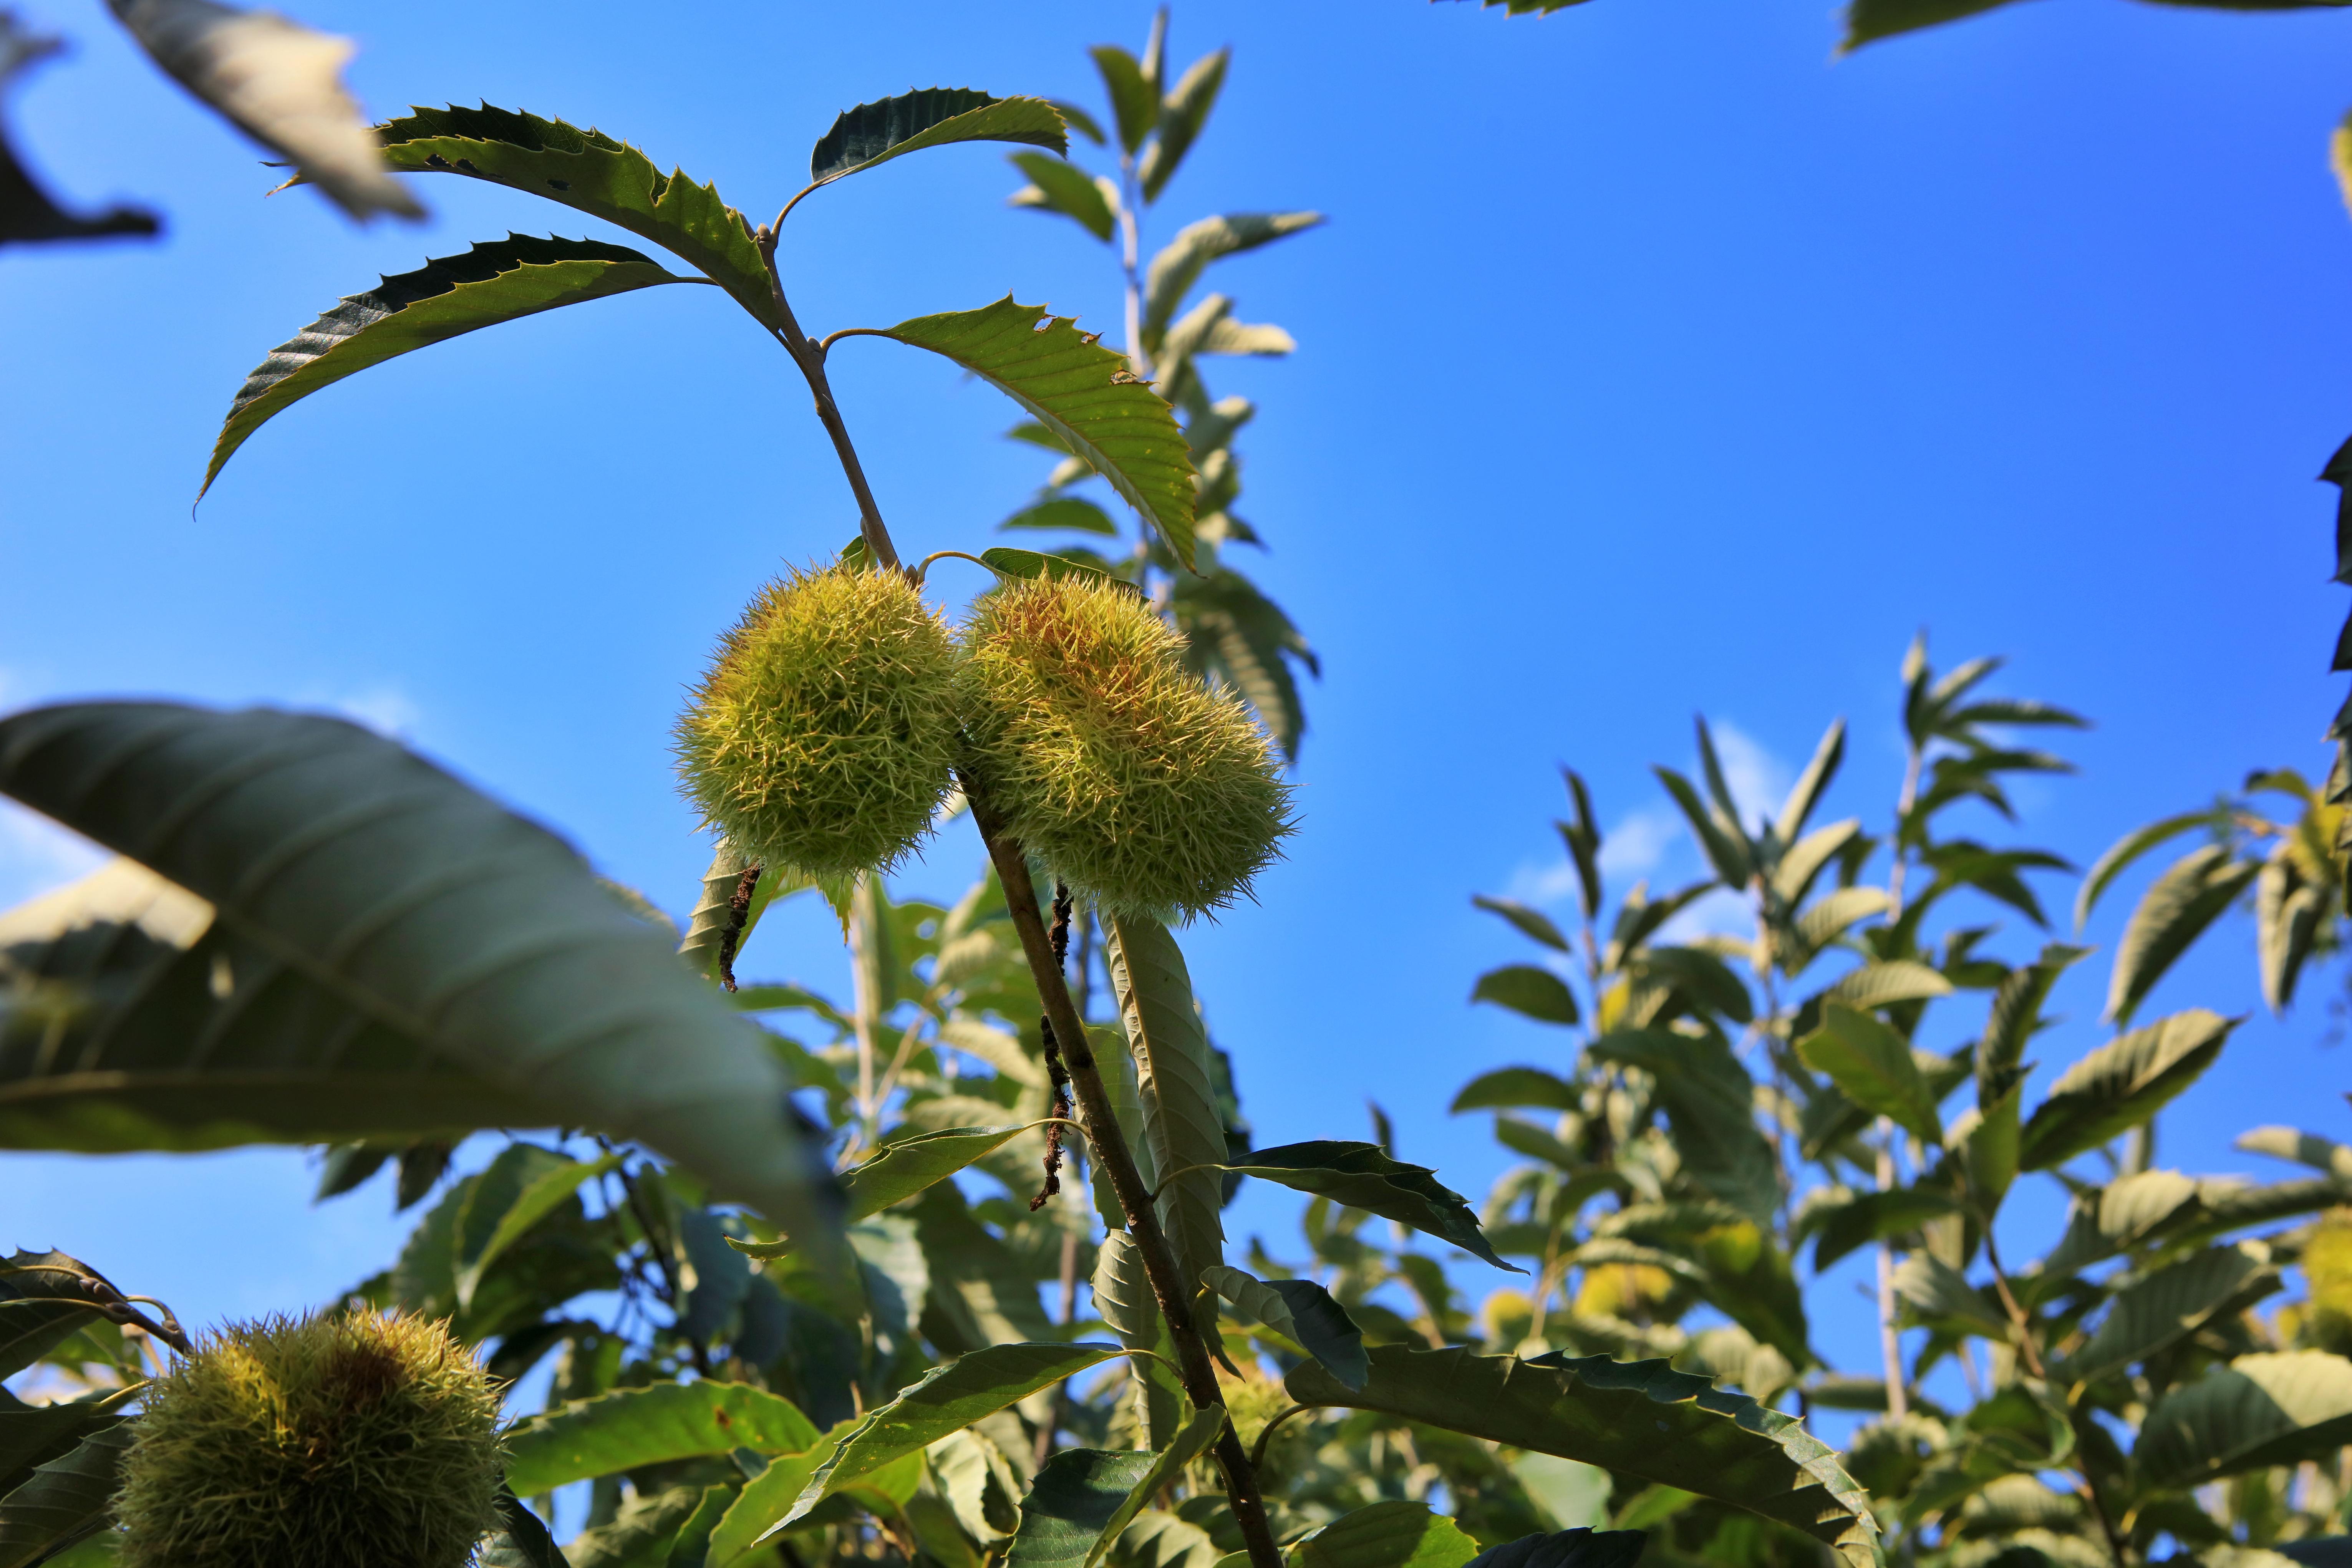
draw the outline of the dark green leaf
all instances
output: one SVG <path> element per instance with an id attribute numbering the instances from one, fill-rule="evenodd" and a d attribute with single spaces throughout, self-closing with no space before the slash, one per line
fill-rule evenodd
<path id="1" fill-rule="evenodd" d="M 1595 1058 L 1642 1068 L 1656 1080 L 1654 1092 L 1665 1107 L 1686 1175 L 1710 1194 L 1761 1224 L 1769 1224 L 1778 1201 L 1778 1175 L 1772 1152 L 1754 1120 L 1752 1079 L 1718 1035 L 1697 1038 L 1666 1030 L 1616 1030 L 1588 1047 Z"/>
<path id="2" fill-rule="evenodd" d="M 1472 900 L 1475 907 L 1501 916 L 1524 934 L 1543 944 L 1563 952 L 1570 952 L 1570 943 L 1550 918 L 1540 911 L 1517 900 L 1475 895 Z"/>
<path id="3" fill-rule="evenodd" d="M 998 526 L 1003 529 L 1060 529 L 1116 537 L 1119 528 L 1099 506 L 1081 497 L 1057 496 L 1036 502 L 1008 517 Z"/>
<path id="4" fill-rule="evenodd" d="M 2066 1382 L 2088 1382 L 2152 1357 L 2224 1312 L 2235 1313 L 2278 1287 L 2278 1273 L 2247 1252 L 2232 1246 L 2202 1250 L 2123 1288 L 2090 1341 L 2067 1358 L 2060 1374 Z"/>
<path id="5" fill-rule="evenodd" d="M 691 1458 L 748 1448 L 767 1454 L 802 1453 L 816 1447 L 822 1436 L 812 1422 L 786 1399 L 748 1384 L 707 1380 L 623 1389 L 567 1405 L 527 1421 L 509 1434 L 508 1484 L 520 1495 L 536 1495 L 575 1481 Z"/>
<path id="6" fill-rule="evenodd" d="M 1397 1345 L 1371 1350 L 1371 1377 L 1362 1392 L 1351 1392 L 1315 1363 L 1302 1363 L 1285 1379 L 1287 1391 L 1297 1403 L 1378 1411 L 1529 1450 L 1572 1459 L 1695 1492 L 1776 1520 L 1830 1545 L 1849 1568 L 1874 1568 L 1875 1530 L 1864 1492 L 1838 1468 L 1833 1452 L 1810 1436 L 1796 1419 L 1656 1361 L 1626 1363 L 1598 1358 L 1479 1356 L 1461 1348 L 1425 1351 Z"/>
<path id="7" fill-rule="evenodd" d="M 1072 577 L 1113 585 L 1140 597 L 1142 589 L 1097 567 L 1063 556 L 1005 547 L 994 547 L 982 552 L 980 559 L 1002 575 L 1024 579 Z"/>
<path id="8" fill-rule="evenodd" d="M 1817 1273 L 1828 1268 L 1838 1259 L 1871 1242 L 1913 1232 L 1927 1221 L 1958 1212 L 1958 1204 L 1950 1194 L 1929 1188 L 1910 1187 L 1853 1194 L 1846 1202 L 1807 1213 L 1814 1221 L 1803 1229 L 1818 1233 L 1812 1264 Z"/>
<path id="9" fill-rule="evenodd" d="M 1028 1131 L 1019 1125 L 1005 1127 L 955 1127 L 893 1140 L 880 1146 L 872 1157 L 844 1176 L 850 1220 L 863 1219 L 901 1201 L 955 1173 Z"/>
<path id="10" fill-rule="evenodd" d="M 1253 1152 L 1222 1169 L 1266 1180 L 1396 1221 L 1461 1247 L 1496 1267 L 1521 1273 L 1495 1255 L 1464 1198 L 1434 1181 L 1432 1169 L 1398 1162 L 1373 1144 L 1356 1142 L 1316 1141 Z"/>
<path id="11" fill-rule="evenodd" d="M 1787 796 L 1774 827 L 1774 834 L 1782 845 L 1794 845 L 1804 832 L 1804 825 L 1840 767 L 1844 753 L 1846 727 L 1843 718 L 1833 721 L 1817 745 L 1816 752 Z"/>
<path id="12" fill-rule="evenodd" d="M 1432 1512 L 1424 1502 L 1389 1500 L 1355 1510 L 1304 1536 L 1291 1550 L 1290 1562 L 1297 1568 L 1462 1568 L 1479 1555 L 1476 1542 L 1447 1517 Z"/>
<path id="13" fill-rule="evenodd" d="M 1644 1530 L 1623 1528 L 1603 1531 L 1578 1527 L 1549 1535 L 1531 1535 L 1492 1548 L 1472 1560 L 1467 1568 L 1633 1568 L 1641 1557 L 1646 1539 Z M 1651 1509 L 1670 1505 L 1674 1497 L 1689 1498 L 1676 1489 L 1651 1489 L 1659 1493 Z"/>
<path id="14" fill-rule="evenodd" d="M 1158 116 L 1158 91 L 1130 51 L 1116 45 L 1102 45 L 1090 49 L 1112 105 L 1121 147 L 1128 153 L 1134 153 L 1152 130 Z"/>
<path id="15" fill-rule="evenodd" d="M 639 1490 L 623 1504 L 615 1519 L 585 1531 L 572 1541 L 567 1553 L 574 1568 L 667 1568 L 671 1549 L 685 1526 L 703 1509 L 706 1488 L 687 1482 L 664 1489 Z"/>
<path id="16" fill-rule="evenodd" d="M 2107 1003 L 2107 1016 L 2113 1022 L 2124 1023 L 2174 962 L 2260 873 L 2260 862 L 2239 862 L 2227 846 L 2211 845 L 2192 852 L 2170 868 L 2150 887 L 2132 914 L 2117 947 Z"/>
<path id="17" fill-rule="evenodd" d="M 1513 964 L 1489 971 L 1478 978 L 1470 998 L 1472 1002 L 1490 1002 L 1536 1020 L 1565 1026 L 1574 1026 L 1581 1017 L 1574 994 L 1563 980 L 1550 971 L 1533 965 Z"/>
<path id="18" fill-rule="evenodd" d="M 39 1025 L 0 998 L 0 1146 L 83 1149 L 184 1148 L 519 1126 L 596 1127 L 644 1141 L 820 1247 L 837 1201 L 789 1105 L 791 1085 L 757 1027 L 729 1011 L 675 962 L 668 942 L 605 896 L 572 848 L 393 742 L 341 721 L 259 710 L 221 713 L 163 704 L 100 703 L 33 710 L 0 722 L 0 791 L 170 878 L 174 889 L 110 869 L 110 908 L 85 882 L 40 942 L 0 934 L 0 951 L 37 977 L 106 954 L 101 973 L 75 973 L 88 1001 L 54 1058 L 37 1049 Z"/>
<path id="19" fill-rule="evenodd" d="M 2352 1362 L 2316 1350 L 2247 1355 L 2208 1369 L 2199 1380 L 2172 1389 L 2149 1408 L 2133 1448 L 2133 1460 L 2150 1482 L 2159 1487 L 2185 1489 L 2243 1471 L 2323 1458 L 2352 1439 Z"/>
<path id="20" fill-rule="evenodd" d="M 2120 1037 L 2083 1058 L 2053 1085 L 2048 1098 L 2035 1110 L 2022 1131 L 2020 1168 L 2030 1171 L 2054 1167 L 2143 1122 L 2195 1080 L 2216 1058 L 2235 1023 L 2198 1008 L 2171 1016 L 2158 1023 Z"/>
<path id="21" fill-rule="evenodd" d="M 1295 759 L 1307 725 L 1294 663 L 1319 676 L 1319 660 L 1288 616 L 1241 574 L 1220 566 L 1202 574 L 1179 577 L 1171 598 L 1171 610 L 1186 641 L 1184 663 L 1199 676 L 1232 686 L 1254 709 L 1286 757 Z"/>
<path id="22" fill-rule="evenodd" d="M 26 1568 L 97 1531 L 109 1522 L 121 1459 L 132 1438 L 133 1426 L 126 1421 L 99 1428 L 68 1451 L 37 1467 L 28 1477 L 0 1497 L 0 1568 Z"/>
<path id="23" fill-rule="evenodd" d="M 1024 142 L 1066 154 L 1066 133 L 1060 115 L 1049 101 L 1026 96 L 1000 100 L 978 89 L 932 88 L 861 104 L 842 113 L 812 152 L 811 183 L 827 184 L 909 153 L 954 142 L 982 141 Z"/>
<path id="24" fill-rule="evenodd" d="M 1948 1333 L 1970 1333 L 2006 1342 L 2011 1331 L 2011 1321 L 1986 1292 L 1968 1284 L 1966 1278 L 1930 1252 L 1914 1252 L 1895 1268 L 1893 1278 L 1894 1289 L 1910 1310 L 1915 1321 Z"/>
<path id="25" fill-rule="evenodd" d="M 710 185 L 696 184 L 677 171 L 664 176 L 644 153 L 597 131 L 583 132 L 562 121 L 484 106 L 450 108 L 412 108 L 411 114 L 377 127 L 388 165 L 398 171 L 455 173 L 545 197 L 613 224 L 672 252 L 718 283 L 758 321 L 773 331 L 782 328 L 768 271 L 743 215 L 723 203 Z"/>
<path id="26" fill-rule="evenodd" d="M 1107 913 L 1101 916 L 1106 940 L 1105 958 L 1136 1070 L 1137 1089 L 1157 1194 L 1156 1208 L 1188 1290 L 1198 1287 L 1203 1270 L 1223 1262 L 1223 1188 L 1218 1163 L 1228 1156 L 1223 1117 L 1215 1090 L 1215 1068 L 1181 949 L 1167 929 L 1155 921 Z"/>
<path id="27" fill-rule="evenodd" d="M 1454 1114 L 1474 1110 L 1526 1107 L 1575 1111 L 1581 1108 L 1581 1097 L 1576 1087 L 1540 1068 L 1516 1067 L 1493 1070 L 1473 1079 L 1457 1094 L 1448 1110 Z"/>
<path id="28" fill-rule="evenodd" d="M 2178 815 L 2144 826 L 2120 839 L 2099 857 L 2085 874 L 2074 906 L 2074 925 L 2079 933 L 2100 896 L 2124 870 L 2155 847 L 2190 831 L 2214 824 L 2214 813 L 2209 809 Z"/>
<path id="29" fill-rule="evenodd" d="M 784 1529 L 808 1514 L 827 1497 L 968 1425 L 1124 1352 L 1118 1346 L 1097 1344 L 1012 1343 L 980 1349 L 934 1370 L 866 1418 L 839 1443 L 832 1457 L 815 1471 L 790 1510 L 770 1533 Z"/>
<path id="30" fill-rule="evenodd" d="M 1010 297 L 979 310 L 915 318 L 877 334 L 940 353 L 988 381 L 1011 396 L 1103 476 L 1160 534 L 1188 570 L 1193 563 L 1193 469 L 1188 446 L 1166 403 L 1130 371 L 1125 356 L 1100 346 L 1095 335 L 1077 332 L 1069 318 L 1049 317 L 1045 308 L 1018 305 Z"/>
<path id="31" fill-rule="evenodd" d="M 1155 349 L 1207 265 L 1223 257 L 1252 249 L 1319 225 L 1323 215 L 1312 211 L 1276 214 L 1234 214 L 1209 217 L 1187 226 L 1150 261 L 1145 282 L 1145 303 L 1141 328 L 1147 347 Z"/>
<path id="32" fill-rule="evenodd" d="M 384 277 L 375 288 L 346 298 L 271 353 L 247 376 L 215 440 L 199 498 L 242 444 L 268 419 L 308 395 L 390 358 L 480 329 L 557 308 L 663 284 L 686 282 L 637 251 L 603 242 L 510 235 L 505 241 L 478 244 L 462 256 L 436 258 L 415 271 Z"/>
<path id="33" fill-rule="evenodd" d="M 1213 1444 L 1225 1425 L 1225 1411 L 1214 1406 L 1193 1412 L 1165 1448 L 1158 1452 L 1069 1449 L 1055 1454 L 1040 1470 L 1021 1506 L 1021 1523 L 1009 1549 L 1008 1563 L 1022 1568 L 1095 1568 L 1148 1502 Z"/>
<path id="34" fill-rule="evenodd" d="M 544 1521 L 517 1498 L 509 1486 L 501 1486 L 497 1500 L 498 1512 L 504 1526 L 504 1538 L 516 1568 L 571 1568 L 566 1558 L 554 1542 Z"/>
<path id="35" fill-rule="evenodd" d="M 1221 1266 L 1205 1270 L 1202 1280 L 1232 1305 L 1239 1316 L 1259 1323 L 1305 1350 L 1350 1389 L 1360 1389 L 1369 1373 L 1360 1331 L 1323 1286 L 1304 1279 L 1261 1281 L 1243 1270 Z"/>
<path id="36" fill-rule="evenodd" d="M 1015 153 L 1010 158 L 1034 183 L 1010 197 L 1011 205 L 1057 213 L 1073 218 L 1098 238 L 1108 242 L 1112 237 L 1117 221 L 1109 200 L 1093 176 L 1063 159 L 1040 153 Z"/>
<path id="37" fill-rule="evenodd" d="M 1735 822 L 1727 821 L 1711 810 L 1687 781 L 1673 770 L 1655 766 L 1652 772 L 1658 777 L 1686 820 L 1712 868 L 1727 887 L 1745 888 L 1753 869 L 1743 836 Z"/>
<path id="38" fill-rule="evenodd" d="M 468 1236 L 480 1236 L 487 1221 L 488 1234 L 482 1236 L 478 1247 L 460 1259 L 454 1280 L 460 1310 L 468 1306 L 489 1267 L 535 1225 L 573 1195 L 582 1184 L 620 1166 L 625 1157 L 617 1152 L 583 1163 L 525 1144 L 513 1144 L 500 1153 L 471 1193 L 463 1223 Z"/>
<path id="39" fill-rule="evenodd" d="M 1828 1075 L 1851 1100 L 1875 1114 L 1887 1116 L 1930 1147 L 1941 1145 L 1943 1134 L 1934 1096 L 1918 1069 L 1906 1039 L 1876 1017 L 1835 1000 L 1824 1005 L 1821 1027 L 1797 1044 L 1798 1057 L 1809 1066 Z"/>

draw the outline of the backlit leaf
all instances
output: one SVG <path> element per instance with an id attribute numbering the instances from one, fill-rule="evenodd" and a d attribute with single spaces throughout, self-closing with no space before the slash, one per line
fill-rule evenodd
<path id="1" fill-rule="evenodd" d="M 509 1433 L 507 1482 L 520 1495 L 537 1495 L 575 1481 L 691 1458 L 749 1448 L 766 1454 L 802 1453 L 817 1447 L 822 1434 L 799 1409 L 782 1397 L 743 1384 L 707 1380 L 628 1388 L 567 1404 L 523 1423 Z"/>
<path id="2" fill-rule="evenodd" d="M 1214 1443 L 1225 1425 L 1225 1410 L 1213 1406 L 1192 1412 L 1166 1447 L 1159 1451 L 1112 1452 L 1082 1448 L 1059 1451 L 1041 1468 L 1021 1507 L 1021 1523 L 1009 1550 L 1008 1563 L 1022 1568 L 1095 1568 L 1145 1505 Z"/>
<path id="3" fill-rule="evenodd" d="M 2133 1459 L 2148 1479 L 2158 1486 L 2187 1488 L 2242 1471 L 2323 1458 L 2352 1439 L 2352 1362 L 2317 1350 L 2243 1355 L 2168 1392 L 2148 1410 L 2132 1451 Z"/>
<path id="4" fill-rule="evenodd" d="M 2020 1168 L 2030 1171 L 2054 1167 L 2139 1124 L 2188 1088 L 2215 1060 L 2235 1023 L 2201 1009 L 2192 1009 L 2122 1036 L 2085 1056 L 2060 1077 L 2022 1130 Z"/>
<path id="5" fill-rule="evenodd" d="M 1461 1195 L 1435 1182 L 1432 1169 L 1399 1162 L 1372 1143 L 1336 1141 L 1316 1141 L 1252 1152 L 1221 1169 L 1272 1182 L 1391 1219 L 1456 1246 L 1501 1268 L 1523 1273 L 1496 1256 L 1481 1232 L 1475 1216 Z"/>
<path id="6" fill-rule="evenodd" d="M 1100 240 L 1109 241 L 1117 223 L 1111 201 L 1097 180 L 1079 167 L 1060 158 L 1034 153 L 1011 154 L 1011 160 L 1033 183 L 1009 198 L 1011 205 L 1057 213 L 1074 219 Z"/>
<path id="7" fill-rule="evenodd" d="M 1222 1166 L 1227 1155 L 1223 1119 L 1215 1090 L 1215 1071 L 1181 948 L 1163 925 L 1147 919 L 1105 913 L 1106 962 L 1136 1069 L 1137 1090 L 1156 1182 L 1158 1215 L 1188 1289 L 1196 1288 L 1204 1270 L 1223 1262 Z"/>
<path id="8" fill-rule="evenodd" d="M 868 1160 L 843 1176 L 849 1219 L 864 1219 L 950 1176 L 1028 1131 L 1019 1125 L 1005 1127 L 953 1127 L 884 1142 Z"/>
<path id="9" fill-rule="evenodd" d="M 1527 963 L 1501 966 L 1480 976 L 1471 994 L 1471 1002 L 1490 1002 L 1538 1021 L 1571 1026 L 1580 1020 L 1580 1013 L 1573 993 L 1563 980 L 1549 970 Z"/>
<path id="10" fill-rule="evenodd" d="M 1162 336 L 1203 270 L 1213 261 L 1273 242 L 1319 225 L 1324 217 L 1318 212 L 1295 212 L 1276 214 L 1234 214 L 1209 217 L 1186 226 L 1152 259 L 1147 271 L 1142 330 L 1146 346 L 1156 352 Z"/>
<path id="11" fill-rule="evenodd" d="M 932 88 L 861 104 L 841 113 L 811 153 L 811 181 L 826 184 L 914 152 L 956 142 L 980 141 L 1026 142 L 1066 154 L 1068 142 L 1061 116 L 1049 101 L 1034 98 L 998 99 L 978 89 Z"/>
<path id="12" fill-rule="evenodd" d="M 1221 1266 L 1205 1270 L 1202 1280 L 1230 1303 L 1240 1317 L 1257 1322 L 1304 1349 L 1350 1389 L 1360 1389 L 1369 1373 L 1360 1331 L 1322 1285 L 1305 1279 L 1259 1280 L 1243 1270 Z"/>
<path id="13" fill-rule="evenodd" d="M 1424 1502 L 1388 1500 L 1356 1509 L 1307 1534 L 1291 1549 L 1290 1561 L 1297 1568 L 1462 1568 L 1479 1555 L 1476 1542 L 1446 1516 L 1433 1513 Z"/>

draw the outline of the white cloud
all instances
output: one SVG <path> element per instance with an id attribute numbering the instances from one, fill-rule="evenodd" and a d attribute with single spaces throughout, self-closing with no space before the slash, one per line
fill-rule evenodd
<path id="1" fill-rule="evenodd" d="M 1794 783 L 1794 771 L 1760 743 L 1729 722 L 1717 722 L 1709 726 L 1727 787 L 1745 826 L 1753 828 L 1759 816 L 1774 816 Z"/>
<path id="2" fill-rule="evenodd" d="M 1598 862 L 1605 879 L 1617 879 L 1644 877 L 1655 871 L 1678 837 L 1685 831 L 1680 816 L 1670 804 L 1634 809 L 1604 833 Z"/>
<path id="3" fill-rule="evenodd" d="M 328 693 L 317 689 L 307 689 L 294 700 L 298 706 L 323 710 L 349 719 L 389 738 L 405 742 L 413 742 L 423 717 L 422 710 L 415 700 L 396 686 L 386 684 L 347 692 Z"/>

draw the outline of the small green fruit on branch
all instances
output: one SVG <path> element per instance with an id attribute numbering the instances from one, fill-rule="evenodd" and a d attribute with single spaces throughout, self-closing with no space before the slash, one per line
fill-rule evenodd
<path id="1" fill-rule="evenodd" d="M 1227 906 L 1269 861 L 1290 829 L 1288 793 L 1263 733 L 1240 701 L 1205 688 L 1181 667 L 1180 637 L 1124 586 L 1072 576 L 1012 582 L 978 603 L 965 635 L 971 762 L 998 804 L 1012 837 L 1044 858 L 1058 877 L 1110 912 L 1188 919 Z"/>
<path id="2" fill-rule="evenodd" d="M 924 837 L 947 792 L 959 733 L 957 652 L 950 633 L 901 573 L 835 567 L 771 583 L 730 633 L 675 732 L 684 794 L 752 862 L 822 877 L 889 867 Z"/>
<path id="3" fill-rule="evenodd" d="M 463 1568 L 482 1535 L 499 1527 L 499 1394 L 495 1382 L 437 1321 L 358 1313 L 266 1320 L 209 1335 L 148 1391 L 118 1500 L 125 1568 L 302 1568 L 329 1560 L 354 1568 Z"/>

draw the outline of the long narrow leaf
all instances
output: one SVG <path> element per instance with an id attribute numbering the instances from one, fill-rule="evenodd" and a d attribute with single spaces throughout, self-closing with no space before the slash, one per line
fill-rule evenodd
<path id="1" fill-rule="evenodd" d="M 1147 1142 L 1158 1178 L 1157 1209 L 1187 1291 L 1198 1289 L 1204 1270 L 1223 1263 L 1223 1191 L 1219 1164 L 1228 1153 L 1208 1040 L 1198 1013 L 1182 952 L 1171 933 L 1154 920 L 1105 914 L 1106 962 L 1133 1058 Z"/>
<path id="2" fill-rule="evenodd" d="M 861 104 L 842 113 L 812 151 L 811 181 L 828 184 L 910 153 L 955 142 L 992 141 L 1028 143 L 1066 155 L 1068 140 L 1061 113 L 1046 100 L 1024 97 L 999 99 L 979 89 L 931 88 Z"/>

